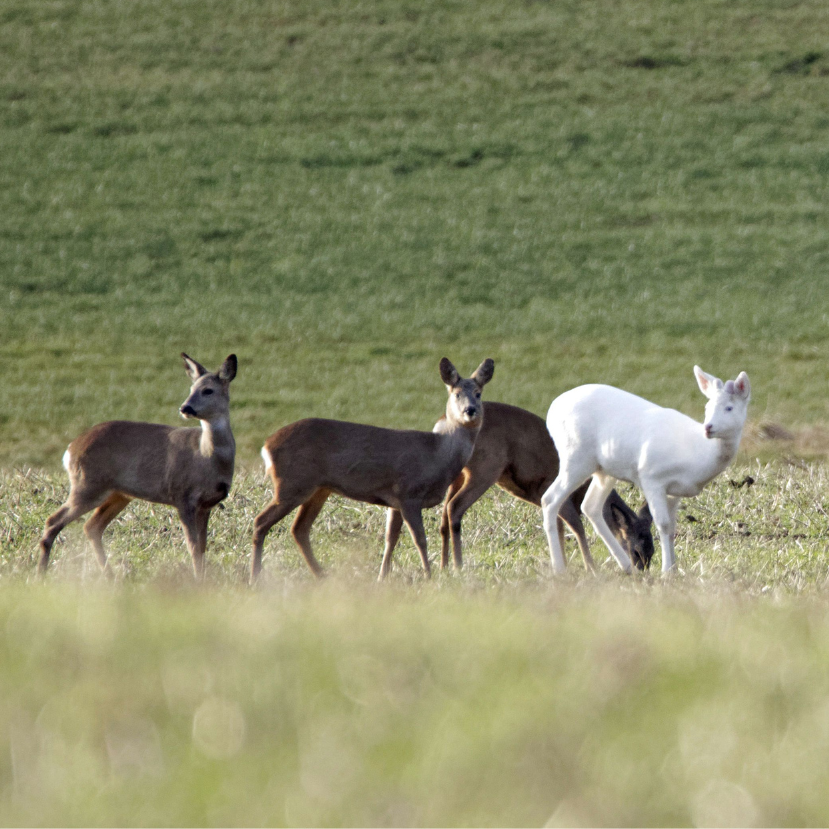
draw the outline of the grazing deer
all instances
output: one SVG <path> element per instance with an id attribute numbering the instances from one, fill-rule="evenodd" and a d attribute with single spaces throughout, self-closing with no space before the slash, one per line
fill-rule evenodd
<path id="1" fill-rule="evenodd" d="M 95 508 L 94 515 L 84 524 L 84 530 L 95 551 L 101 568 L 109 573 L 107 557 L 102 544 L 102 535 L 107 526 L 134 498 L 173 506 L 178 510 L 197 579 L 203 576 L 207 526 L 211 509 L 228 496 L 234 471 L 235 445 L 229 422 L 229 385 L 237 372 L 237 357 L 230 354 L 217 373 L 210 373 L 198 362 L 182 353 L 186 370 L 193 382 L 188 397 L 179 409 L 182 418 L 199 418 L 202 430 L 142 422 L 112 421 L 96 425 L 73 441 L 64 454 L 63 463 L 70 477 L 70 493 L 65 503 L 47 520 L 40 546 L 39 572 L 45 572 L 54 540 L 65 526 Z"/>
<path id="2" fill-rule="evenodd" d="M 274 486 L 274 498 L 255 519 L 251 576 L 254 581 L 260 572 L 264 540 L 271 527 L 299 506 L 291 532 L 313 574 L 323 575 L 310 544 L 310 528 L 331 492 L 359 501 L 388 507 L 385 549 L 379 579 L 385 578 L 391 568 L 392 557 L 404 520 L 420 554 L 424 573 L 431 576 L 421 510 L 439 504 L 450 485 L 470 458 L 483 416 L 481 390 L 493 375 L 494 361 L 486 359 L 469 379 L 463 379 L 447 357 L 440 361 L 440 374 L 449 394 L 445 419 L 439 433 L 392 429 L 326 419 L 304 419 L 286 426 L 268 437 L 261 454 Z"/>
<path id="3" fill-rule="evenodd" d="M 701 392 L 708 398 L 704 425 L 672 409 L 664 408 L 622 390 L 604 385 L 586 385 L 570 390 L 552 401 L 546 424 L 560 455 L 560 472 L 542 498 L 544 524 L 554 569 L 559 572 L 566 567 L 557 533 L 553 531 L 556 515 L 571 493 L 591 475 L 592 479 L 581 507 L 623 570 L 631 572 L 631 559 L 615 539 L 603 517 L 602 506 L 615 478 L 633 483 L 643 492 L 651 509 L 661 541 L 663 574 L 675 566 L 674 546 L 677 512 L 681 498 L 697 496 L 707 483 L 723 471 L 735 458 L 746 417 L 751 388 L 745 371 L 726 383 L 694 366 L 694 372 Z"/>
<path id="4" fill-rule="evenodd" d="M 524 409 L 498 402 L 485 402 L 483 424 L 476 440 L 474 450 L 466 466 L 449 488 L 444 505 L 440 528 L 442 539 L 441 568 L 448 567 L 450 536 L 455 568 L 462 568 L 461 521 L 466 511 L 493 485 L 498 485 L 515 497 L 540 507 L 542 497 L 559 472 L 559 457 L 543 419 Z M 638 569 L 649 568 L 654 549 L 650 528 L 651 518 L 647 504 L 636 514 L 613 489 L 604 506 L 604 516 L 614 535 L 624 546 Z M 558 520 L 558 534 L 563 547 L 563 521 L 574 532 L 586 566 L 595 572 L 595 565 L 590 552 L 579 510 L 588 486 L 584 483 L 562 505 Z"/>

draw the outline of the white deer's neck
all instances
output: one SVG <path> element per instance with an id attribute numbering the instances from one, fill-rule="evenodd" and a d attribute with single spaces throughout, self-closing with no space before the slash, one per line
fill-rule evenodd
<path id="1" fill-rule="evenodd" d="M 217 456 L 232 459 L 235 454 L 235 443 L 230 426 L 229 418 L 223 417 L 212 421 L 201 420 L 200 452 L 202 456 L 207 457 Z"/>
<path id="2" fill-rule="evenodd" d="M 718 444 L 717 462 L 720 467 L 719 471 L 721 471 L 729 465 L 734 460 L 740 444 L 742 429 L 737 434 L 727 438 L 714 438 L 712 441 Z"/>
<path id="3" fill-rule="evenodd" d="M 741 430 L 732 436 L 706 438 L 703 432 L 702 440 L 705 441 L 704 448 L 704 454 L 701 454 L 701 462 L 700 477 L 704 480 L 700 483 L 706 483 L 718 475 L 731 464 L 737 453 L 741 437 Z"/>

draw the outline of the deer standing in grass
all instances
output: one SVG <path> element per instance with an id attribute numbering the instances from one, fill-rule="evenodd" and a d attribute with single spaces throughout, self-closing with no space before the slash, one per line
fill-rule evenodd
<path id="1" fill-rule="evenodd" d="M 470 459 L 448 490 L 442 514 L 440 530 L 442 538 L 441 567 L 448 567 L 450 538 L 455 568 L 460 569 L 462 564 L 461 521 L 466 511 L 492 486 L 497 484 L 515 497 L 537 506 L 541 506 L 541 498 L 558 474 L 559 457 L 543 419 L 525 409 L 498 402 L 485 402 L 483 422 Z M 604 505 L 604 517 L 614 535 L 624 546 L 638 569 L 649 567 L 654 548 L 650 529 L 651 516 L 646 503 L 637 516 L 616 491 L 612 490 Z M 563 547 L 563 521 L 574 532 L 586 566 L 591 572 L 595 569 L 579 510 L 588 486 L 585 482 L 562 504 L 557 524 L 560 543 Z"/>
<path id="2" fill-rule="evenodd" d="M 324 419 L 306 419 L 287 425 L 268 438 L 261 453 L 274 487 L 274 498 L 255 519 L 251 575 L 254 581 L 260 572 L 264 540 L 271 527 L 299 506 L 290 531 L 310 570 L 318 577 L 323 574 L 310 545 L 310 528 L 331 492 L 356 500 L 388 507 L 385 548 L 379 579 L 385 578 L 391 569 L 393 555 L 404 521 L 420 554 L 424 573 L 431 575 L 421 511 L 440 503 L 447 489 L 470 458 L 483 419 L 482 388 L 493 377 L 494 361 L 486 359 L 469 379 L 462 378 L 447 357 L 440 361 L 440 374 L 449 394 L 444 422 L 438 433 L 395 429 Z"/>
<path id="3" fill-rule="evenodd" d="M 237 372 L 237 357 L 231 354 L 216 373 L 211 373 L 186 354 L 182 354 L 187 372 L 193 382 L 188 397 L 179 409 L 182 418 L 199 418 L 202 430 L 142 422 L 112 421 L 96 425 L 73 441 L 64 455 L 63 462 L 70 478 L 70 492 L 66 502 L 47 520 L 40 546 L 39 572 L 45 572 L 54 540 L 65 526 L 94 509 L 94 513 L 84 526 L 84 530 L 95 551 L 100 567 L 109 574 L 107 558 L 102 541 L 102 534 L 111 521 L 135 498 L 176 507 L 183 527 L 196 578 L 203 576 L 207 526 L 211 509 L 228 495 L 234 471 L 235 445 L 229 422 L 229 385 Z"/>
<path id="4" fill-rule="evenodd" d="M 563 572 L 565 564 L 555 524 L 560 508 L 581 483 L 593 476 L 581 507 L 625 573 L 631 571 L 631 559 L 615 539 L 603 517 L 602 506 L 616 479 L 631 482 L 642 490 L 652 512 L 662 546 L 662 570 L 665 574 L 675 566 L 674 546 L 678 505 L 683 497 L 694 497 L 732 462 L 737 452 L 751 394 L 749 379 L 745 372 L 726 383 L 694 366 L 694 372 L 701 392 L 707 397 L 704 425 L 674 410 L 664 408 L 615 387 L 585 384 L 556 397 L 548 411 L 547 426 L 560 455 L 560 472 L 542 498 L 543 518 L 554 571 Z"/>

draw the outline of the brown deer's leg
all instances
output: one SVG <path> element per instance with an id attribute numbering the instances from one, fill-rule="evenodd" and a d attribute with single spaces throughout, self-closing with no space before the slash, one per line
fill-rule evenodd
<path id="1" fill-rule="evenodd" d="M 253 549 L 251 563 L 251 582 L 254 582 L 260 573 L 264 541 L 268 533 L 273 526 L 302 503 L 303 499 L 295 498 L 281 502 L 272 501 L 258 514 L 254 522 Z"/>
<path id="2" fill-rule="evenodd" d="M 107 527 L 126 507 L 132 499 L 120 493 L 116 492 L 109 496 L 106 501 L 98 507 L 84 525 L 84 531 L 93 548 L 102 571 L 106 574 L 112 576 L 111 569 L 108 565 L 107 556 L 103 546 L 102 537 L 103 533 Z"/>
<path id="3" fill-rule="evenodd" d="M 442 511 L 440 529 L 442 542 L 441 549 L 441 569 L 445 569 L 448 567 L 450 542 L 451 536 L 449 513 L 449 504 L 464 484 L 466 480 L 463 471 L 452 483 L 447 491 Z"/>
<path id="4" fill-rule="evenodd" d="M 310 540 L 310 529 L 330 494 L 330 490 L 324 489 L 319 489 L 305 503 L 301 505 L 293 522 L 291 530 L 295 543 L 299 546 L 306 563 L 316 577 L 322 577 L 323 571 L 312 551 Z"/>
<path id="5" fill-rule="evenodd" d="M 420 501 L 414 502 L 402 502 L 400 511 L 409 531 L 420 554 L 423 568 L 427 578 L 431 578 L 431 570 L 427 550 L 427 541 L 422 519 L 421 506 Z"/>
<path id="6" fill-rule="evenodd" d="M 403 518 L 399 509 L 389 508 L 387 514 L 387 521 L 385 539 L 385 548 L 378 581 L 384 580 L 391 570 L 393 552 L 397 544 L 403 523 Z"/>
<path id="7" fill-rule="evenodd" d="M 461 570 L 463 565 L 461 531 L 461 521 L 466 511 L 490 488 L 491 484 L 485 480 L 475 480 L 471 476 L 467 476 L 462 487 L 447 506 L 448 516 L 451 528 L 454 565 L 456 569 Z"/>
<path id="8" fill-rule="evenodd" d="M 197 578 L 203 577 L 204 573 L 204 561 L 207 539 L 207 531 L 211 508 L 199 507 L 196 513 L 196 527 L 197 531 L 196 548 L 196 552 L 197 558 L 194 562 L 194 572 L 197 572 Z"/>
<path id="9" fill-rule="evenodd" d="M 203 577 L 203 554 L 199 547 L 200 523 L 200 511 L 194 505 L 186 504 L 177 508 L 180 520 L 184 531 L 186 543 L 191 556 L 195 578 L 200 581 Z"/>
<path id="10" fill-rule="evenodd" d="M 561 507 L 559 514 L 559 519 L 565 523 L 572 530 L 576 537 L 586 568 L 593 574 L 597 573 L 595 562 L 590 551 L 583 523 L 581 519 L 579 511 L 571 499 L 567 499 Z M 559 534 L 564 535 L 563 531 Z"/>
<path id="11" fill-rule="evenodd" d="M 54 513 L 47 519 L 40 545 L 41 554 L 38 565 L 38 573 L 44 574 L 48 566 L 51 550 L 54 541 L 63 528 L 99 505 L 110 494 L 106 492 L 97 493 L 93 496 L 77 491 L 70 491 L 67 501 Z"/>

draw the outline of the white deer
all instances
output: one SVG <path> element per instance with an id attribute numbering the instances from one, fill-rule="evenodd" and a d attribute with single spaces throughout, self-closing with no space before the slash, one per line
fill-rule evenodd
<path id="1" fill-rule="evenodd" d="M 745 371 L 726 383 L 694 366 L 694 372 L 700 389 L 707 399 L 704 425 L 673 409 L 664 408 L 622 390 L 604 385 L 582 385 L 555 398 L 548 412 L 547 427 L 560 454 L 560 473 L 542 497 L 544 526 L 550 549 L 553 569 L 560 573 L 566 567 L 555 522 L 561 507 L 576 488 L 592 475 L 592 480 L 581 507 L 624 572 L 631 572 L 631 560 L 609 529 L 601 510 L 616 480 L 631 482 L 641 490 L 649 505 L 661 541 L 663 574 L 675 567 L 674 544 L 678 506 L 681 498 L 695 496 L 731 463 L 738 449 L 750 397 L 750 382 Z"/>

